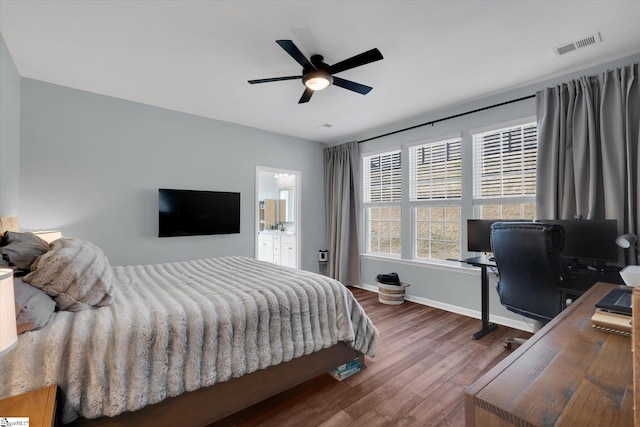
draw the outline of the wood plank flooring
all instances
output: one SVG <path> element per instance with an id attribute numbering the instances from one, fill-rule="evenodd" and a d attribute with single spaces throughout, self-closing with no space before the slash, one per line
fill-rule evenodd
<path id="1" fill-rule="evenodd" d="M 507 336 L 528 338 L 531 334 L 501 326 L 480 340 L 472 340 L 471 335 L 481 327 L 481 321 L 452 313 L 406 301 L 398 306 L 379 304 L 376 293 L 356 288 L 350 288 L 378 329 L 380 338 L 376 357 L 366 357 L 367 368 L 352 377 L 340 382 L 327 375 L 320 376 L 211 425 L 208 427 L 235 426 L 337 426 L 464 426 L 464 391 L 473 382 L 510 353 L 501 345 Z"/>

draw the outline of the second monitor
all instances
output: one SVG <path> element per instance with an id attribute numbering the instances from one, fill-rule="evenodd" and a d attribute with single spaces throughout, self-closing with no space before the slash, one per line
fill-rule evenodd
<path id="1" fill-rule="evenodd" d="M 467 219 L 467 229 L 468 251 L 471 252 L 483 252 L 487 253 L 492 252 L 491 241 L 491 225 L 496 222 L 527 222 L 527 220 L 513 220 L 491 219 Z"/>
<path id="2" fill-rule="evenodd" d="M 563 257 L 570 258 L 589 265 L 601 265 L 607 263 L 617 264 L 619 261 L 619 249 L 615 241 L 618 235 L 617 224 L 617 220 L 538 220 L 541 222 L 563 225 L 565 233 L 565 246 L 561 253 Z"/>
<path id="3" fill-rule="evenodd" d="M 565 236 L 565 244 L 562 253 L 563 257 L 592 265 L 601 265 L 607 263 L 619 263 L 619 250 L 615 242 L 617 235 L 617 220 L 537 220 L 540 222 L 558 224 L 564 226 Z M 467 223 L 468 251 L 473 252 L 492 252 L 491 245 L 491 224 L 498 222 L 529 222 L 525 220 L 477 219 L 469 219 Z"/>

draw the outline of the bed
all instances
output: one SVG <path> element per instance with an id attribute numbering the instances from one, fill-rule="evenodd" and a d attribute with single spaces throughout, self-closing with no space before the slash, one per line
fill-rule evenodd
<path id="1" fill-rule="evenodd" d="M 160 264 L 111 267 L 99 248 L 78 239 L 61 239 L 52 243 L 48 251 L 36 259 L 24 280 L 55 295 L 45 284 L 78 276 L 96 278 L 85 264 L 99 265 L 95 270 L 111 276 L 108 298 L 84 291 L 83 296 L 90 295 L 94 305 L 76 311 L 77 295 L 60 300 L 59 292 L 55 297 L 58 305 L 68 309 L 56 311 L 43 329 L 21 333 L 16 347 L 0 360 L 0 399 L 56 383 L 62 397 L 60 406 L 62 422 L 77 425 L 206 425 L 353 359 L 376 354 L 378 332 L 348 289 L 338 282 L 325 276 L 275 265 L 244 257 L 226 257 Z"/>

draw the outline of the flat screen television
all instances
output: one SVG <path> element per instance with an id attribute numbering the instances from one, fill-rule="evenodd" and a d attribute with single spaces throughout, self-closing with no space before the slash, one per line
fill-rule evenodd
<path id="1" fill-rule="evenodd" d="M 159 232 L 159 237 L 226 234 L 240 233 L 240 193 L 231 192 L 167 189 L 160 188 L 158 192 Z"/>

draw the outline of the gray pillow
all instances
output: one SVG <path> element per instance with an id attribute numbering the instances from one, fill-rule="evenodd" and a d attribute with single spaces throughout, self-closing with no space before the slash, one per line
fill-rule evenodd
<path id="1" fill-rule="evenodd" d="M 18 334 L 28 331 L 40 329 L 48 323 L 54 312 L 56 305 L 55 301 L 41 290 L 26 283 L 20 278 L 13 277 L 16 312 L 16 318 Z"/>
<path id="2" fill-rule="evenodd" d="M 43 290 L 56 301 L 58 309 L 70 311 L 79 311 L 112 304 L 113 299 L 112 290 L 115 280 L 112 268 L 106 256 L 102 250 L 90 242 L 73 238 L 61 238 L 51 243 L 49 251 L 38 258 L 31 266 L 31 272 L 24 277 L 24 281 Z"/>
<path id="3" fill-rule="evenodd" d="M 7 231 L 4 236 L 6 245 L 0 248 L 1 258 L 8 262 L 13 267 L 24 270 L 29 270 L 31 265 L 35 259 L 49 250 L 49 244 L 34 234 L 32 233 L 26 233 Z"/>

